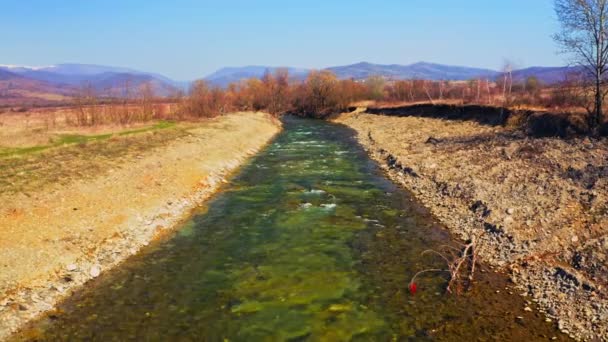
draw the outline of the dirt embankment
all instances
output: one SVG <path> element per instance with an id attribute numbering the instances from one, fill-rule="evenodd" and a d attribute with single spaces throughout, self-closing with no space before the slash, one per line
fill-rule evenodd
<path id="1" fill-rule="evenodd" d="M 128 141 L 124 144 L 120 138 L 73 147 L 74 159 L 71 153 L 48 151 L 42 157 L 62 158 L 57 166 L 50 159 L 46 164 L 21 158 L 15 158 L 13 168 L 21 168 L 14 177 L 7 177 L 13 185 L 21 178 L 33 175 L 32 182 L 40 185 L 32 189 L 20 180 L 19 187 L 7 185 L 0 198 L 0 341 L 28 321 L 51 308 L 74 289 L 105 270 L 118 264 L 154 239 L 167 233 L 214 192 L 229 174 L 237 168 L 244 160 L 258 151 L 280 130 L 280 123 L 266 114 L 258 113 L 242 113 L 219 117 L 178 132 L 163 131 L 144 133 L 150 137 L 125 137 Z M 98 153 L 87 163 L 95 166 L 95 170 L 87 168 L 87 174 L 81 174 L 82 158 L 75 152 L 83 149 Z M 42 182 L 39 167 L 27 167 L 53 164 L 53 176 Z M 144 146 L 147 141 L 154 142 L 149 149 L 132 147 L 140 143 Z M 61 182 L 62 175 L 70 175 L 67 182 Z M 159 137 L 171 136 L 170 141 L 161 141 Z M 11 167 L 5 166 L 1 172 L 11 172 Z M 110 155 L 113 150 L 121 155 Z"/>
<path id="2" fill-rule="evenodd" d="M 344 114 L 335 120 L 354 128 L 358 133 L 358 138 L 373 158 L 386 168 L 390 176 L 410 190 L 449 228 L 464 239 L 469 239 L 473 234 L 482 236 L 478 247 L 481 256 L 486 262 L 508 272 L 524 295 L 536 302 L 549 318 L 557 321 L 561 330 L 577 338 L 608 340 L 608 139 L 572 138 L 532 138 L 524 131 L 504 128 L 497 117 L 484 118 L 481 113 L 468 113 L 470 118 L 464 119 L 455 113 L 437 119 L 437 111 L 422 116 L 418 107 L 408 113 L 394 110 L 391 116 L 365 113 Z"/>
<path id="3" fill-rule="evenodd" d="M 457 121 L 471 121 L 484 125 L 509 127 L 521 130 L 531 137 L 560 137 L 564 138 L 587 134 L 590 130 L 586 121 L 586 115 L 579 113 L 563 113 L 543 112 L 528 110 L 520 110 L 498 107 L 477 105 L 425 104 L 417 104 L 412 106 L 369 108 L 366 113 L 403 117 L 416 117 L 433 118 Z M 608 127 L 604 127 L 601 131 L 608 134 Z"/>

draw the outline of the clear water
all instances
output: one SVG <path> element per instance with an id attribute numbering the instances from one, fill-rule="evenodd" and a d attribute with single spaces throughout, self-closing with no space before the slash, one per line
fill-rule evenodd
<path id="1" fill-rule="evenodd" d="M 438 260 L 421 256 L 421 251 L 451 242 L 450 236 L 405 192 L 386 180 L 354 140 L 351 131 L 345 127 L 320 121 L 286 118 L 284 131 L 267 149 L 254 159 L 198 214 L 167 240 L 156 243 L 118 268 L 95 280 L 60 306 L 58 310 L 37 322 L 16 338 L 25 340 L 166 341 L 369 341 L 410 340 L 545 340 L 558 335 L 554 327 L 538 315 L 523 312 L 524 303 L 519 296 L 505 294 L 505 277 L 488 272 L 481 275 L 471 292 L 459 297 L 444 295 L 446 279 L 443 275 L 431 275 L 420 280 L 418 293 L 411 296 L 406 285 L 416 271 L 430 267 L 443 267 Z"/>

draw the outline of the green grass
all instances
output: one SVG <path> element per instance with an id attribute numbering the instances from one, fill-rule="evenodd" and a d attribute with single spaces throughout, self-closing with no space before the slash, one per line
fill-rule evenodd
<path id="1" fill-rule="evenodd" d="M 115 135 L 120 136 L 125 136 L 143 133 L 158 130 L 166 129 L 174 127 L 176 123 L 172 121 L 160 121 L 154 125 L 138 129 L 106 134 L 96 135 L 63 134 L 62 134 L 50 144 L 19 148 L 8 148 L 0 147 L 0 158 L 24 155 L 40 152 L 51 148 L 76 144 L 85 144 L 89 142 L 100 141 L 108 139 Z"/>
<path id="2" fill-rule="evenodd" d="M 147 132 L 155 130 L 159 130 L 171 128 L 175 126 L 177 124 L 173 121 L 161 121 L 156 124 L 152 126 L 134 130 L 130 130 L 121 132 L 118 135 L 122 136 L 141 133 Z"/>

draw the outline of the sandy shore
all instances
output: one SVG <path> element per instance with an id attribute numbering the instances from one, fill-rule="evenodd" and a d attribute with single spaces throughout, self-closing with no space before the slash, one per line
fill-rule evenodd
<path id="1" fill-rule="evenodd" d="M 479 252 L 484 261 L 508 273 L 523 295 L 538 304 L 550 320 L 556 320 L 561 330 L 579 340 L 608 340 L 608 141 L 577 138 L 567 140 L 555 138 L 531 139 L 521 132 L 470 121 L 455 121 L 411 116 L 397 117 L 356 112 L 342 115 L 334 120 L 352 127 L 369 154 L 385 168 L 391 178 L 408 189 L 450 229 L 464 239 L 480 234 Z"/>
<path id="2" fill-rule="evenodd" d="M 28 321 L 53 308 L 57 302 L 90 279 L 115 266 L 153 240 L 165 234 L 185 219 L 193 209 L 202 204 L 241 163 L 261 149 L 280 129 L 280 123 L 266 114 L 258 113 L 241 113 L 223 116 L 198 125 L 165 144 L 114 160 L 100 155 L 99 167 L 104 170 L 94 177 L 70 177 L 68 184 L 52 183 L 29 191 L 0 193 L 0 340 L 4 339 Z M 65 162 L 65 168 L 70 167 L 70 162 Z"/>

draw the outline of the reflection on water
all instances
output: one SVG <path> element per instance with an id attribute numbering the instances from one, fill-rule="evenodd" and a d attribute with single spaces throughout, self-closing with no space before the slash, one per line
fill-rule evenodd
<path id="1" fill-rule="evenodd" d="M 502 277 L 487 275 L 476 284 L 474 292 L 459 298 L 443 295 L 446 279 L 439 275 L 432 275 L 422 280 L 416 297 L 407 292 L 407 282 L 415 271 L 428 267 L 441 267 L 440 262 L 419 256 L 423 250 L 450 242 L 450 237 L 403 191 L 396 188 L 379 174 L 345 127 L 317 121 L 288 118 L 285 122 L 286 130 L 214 199 L 203 213 L 196 216 L 167 241 L 157 243 L 116 270 L 104 275 L 63 304 L 60 310 L 34 325 L 21 338 L 47 340 L 121 340 L 296 341 L 401 340 L 508 339 L 531 340 L 555 336 L 554 328 L 533 314 L 520 312 L 523 302 L 518 296 L 495 295 L 496 289 L 506 286 Z"/>

